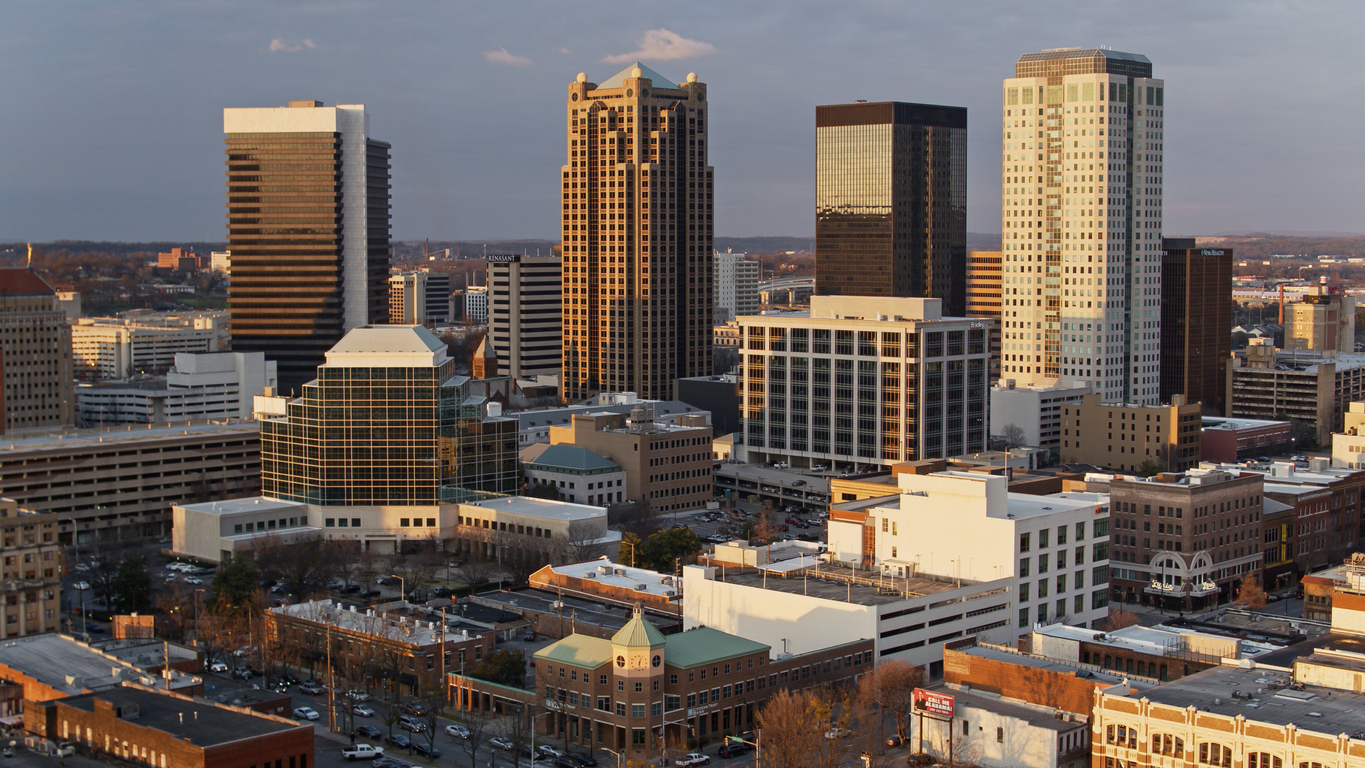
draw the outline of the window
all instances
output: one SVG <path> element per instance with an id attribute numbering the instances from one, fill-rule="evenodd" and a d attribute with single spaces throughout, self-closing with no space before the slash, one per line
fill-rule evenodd
<path id="1" fill-rule="evenodd" d="M 1199 745 L 1199 764 L 1218 766 L 1222 768 L 1231 768 L 1232 760 L 1232 750 L 1226 746 L 1219 743 L 1204 742 Z"/>
<path id="2" fill-rule="evenodd" d="M 645 704 L 641 703 L 633 703 L 631 706 L 631 716 L 635 718 L 640 718 L 645 717 Z"/>
<path id="3" fill-rule="evenodd" d="M 611 712 L 610 699 L 606 696 L 598 696 L 596 702 L 596 710 Z"/>
<path id="4" fill-rule="evenodd" d="M 606 674 L 599 674 L 599 685 L 606 685 L 608 681 Z"/>
<path id="5" fill-rule="evenodd" d="M 615 704 L 616 710 L 616 715 L 623 718 L 626 714 L 626 703 L 617 701 Z"/>
<path id="6" fill-rule="evenodd" d="M 1030 575 L 1030 558 L 1021 558 L 1019 562 L 1019 577 L 1026 577 Z"/>
<path id="7" fill-rule="evenodd" d="M 1020 540 L 1019 551 L 1022 552 L 1030 552 L 1030 538 L 1031 534 L 1027 533 L 1020 534 Z"/>
<path id="8" fill-rule="evenodd" d="M 1004 743 L 1004 732 L 1002 727 L 996 727 L 996 737 L 997 743 Z"/>

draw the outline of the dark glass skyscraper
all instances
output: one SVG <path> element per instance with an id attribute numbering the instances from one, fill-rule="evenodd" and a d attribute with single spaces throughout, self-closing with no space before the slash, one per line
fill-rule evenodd
<path id="1" fill-rule="evenodd" d="M 232 267 L 229 301 L 233 349 L 242 352 L 260 351 L 277 363 L 281 390 L 289 393 L 313 378 L 326 353 L 349 329 L 388 319 L 389 183 L 389 144 L 370 139 L 364 106 L 344 105 L 328 108 L 316 101 L 291 101 L 287 108 L 224 109 L 228 187 L 228 235 Z"/>
<path id="2" fill-rule="evenodd" d="M 1173 395 L 1186 395 L 1188 402 L 1201 402 L 1206 415 L 1226 415 L 1225 404 L 1226 369 L 1232 353 L 1232 337 L 1228 330 L 1233 326 L 1232 282 L 1233 278 L 1233 251 L 1230 247 L 1198 248 L 1194 238 L 1163 238 L 1162 245 L 1161 294 L 1160 402 L 1168 403 Z"/>
<path id="3" fill-rule="evenodd" d="M 967 272 L 966 237 L 967 109 L 958 107 L 891 102 L 859 103 L 816 107 L 816 293 L 820 295 L 856 295 L 940 298 L 945 316 L 962 316 L 966 314 Z"/>

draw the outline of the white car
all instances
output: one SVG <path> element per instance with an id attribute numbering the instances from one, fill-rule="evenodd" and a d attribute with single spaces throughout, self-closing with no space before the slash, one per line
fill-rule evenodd
<path id="1" fill-rule="evenodd" d="M 375 714 L 374 710 L 367 706 L 362 704 L 358 704 L 352 707 L 352 714 L 361 717 L 373 717 Z"/>
<path id="2" fill-rule="evenodd" d="M 184 583 L 198 585 L 205 583 L 201 579 L 195 576 L 187 576 L 184 579 Z"/>
<path id="3" fill-rule="evenodd" d="M 221 661 L 214 661 L 210 666 L 210 670 L 215 673 L 224 673 L 228 672 L 228 668 L 227 664 Z"/>
<path id="4" fill-rule="evenodd" d="M 298 719 L 303 719 L 311 721 L 319 720 L 320 716 L 319 713 L 311 708 L 306 706 L 293 709 L 293 716 Z"/>
<path id="5" fill-rule="evenodd" d="M 452 724 L 445 727 L 445 732 L 453 738 L 468 739 L 472 736 L 470 732 L 465 726 Z"/>
<path id="6" fill-rule="evenodd" d="M 681 767 L 703 765 L 711 763 L 709 756 L 699 753 L 689 753 L 675 761 L 674 765 Z"/>
<path id="7" fill-rule="evenodd" d="M 384 751 L 382 747 L 374 746 L 364 743 L 358 743 L 349 747 L 343 748 L 342 755 L 347 761 L 362 760 L 372 760 L 382 756 Z"/>
<path id="8" fill-rule="evenodd" d="M 89 572 L 90 568 L 87 564 L 83 563 L 79 563 L 74 566 L 76 571 L 81 572 Z"/>
<path id="9" fill-rule="evenodd" d="M 79 591 L 84 591 L 90 589 L 90 583 L 83 581 L 78 581 L 72 584 L 73 588 Z"/>

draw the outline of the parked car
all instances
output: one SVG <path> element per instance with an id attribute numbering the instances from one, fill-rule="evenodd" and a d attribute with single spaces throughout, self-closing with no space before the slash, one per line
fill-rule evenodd
<path id="1" fill-rule="evenodd" d="M 403 710 L 404 714 L 421 717 L 420 716 L 427 714 L 427 707 L 420 703 L 412 703 L 405 706 Z"/>
<path id="2" fill-rule="evenodd" d="M 565 755 L 564 751 L 558 749 L 548 744 L 542 744 L 537 746 L 538 751 L 543 754 L 552 757 L 561 757 Z"/>
<path id="3" fill-rule="evenodd" d="M 85 591 L 90 589 L 90 584 L 85 581 L 78 581 L 72 584 L 73 588 L 79 591 Z"/>
<path id="4" fill-rule="evenodd" d="M 415 768 L 411 764 L 394 757 L 382 757 L 371 762 L 372 768 Z"/>
<path id="5" fill-rule="evenodd" d="M 598 765 L 598 761 L 589 754 L 581 753 L 569 753 L 566 757 L 584 768 L 593 768 Z"/>
<path id="6" fill-rule="evenodd" d="M 434 746 L 424 742 L 419 742 L 413 746 L 413 753 L 432 759 L 439 758 L 441 754 L 440 750 Z"/>
<path id="7" fill-rule="evenodd" d="M 300 686 L 298 690 L 302 693 L 309 695 L 320 695 L 326 691 L 326 687 L 322 684 L 315 681 L 310 681 Z"/>
<path id="8" fill-rule="evenodd" d="M 514 744 L 508 739 L 504 737 L 495 737 L 489 740 L 490 745 L 509 752 L 514 750 Z"/>
<path id="9" fill-rule="evenodd" d="M 309 707 L 303 706 L 305 707 L 298 707 L 293 710 L 293 716 L 297 719 L 303 719 L 311 721 L 318 720 L 320 716 L 318 712 Z"/>
<path id="10" fill-rule="evenodd" d="M 246 667 L 240 667 L 233 670 L 231 674 L 232 677 L 246 681 L 252 677 L 252 671 Z"/>
<path id="11" fill-rule="evenodd" d="M 229 669 L 226 663 L 219 661 L 213 661 L 210 666 L 210 671 L 217 673 L 226 673 Z"/>
<path id="12" fill-rule="evenodd" d="M 397 724 L 400 729 L 415 733 L 423 732 L 426 728 L 425 724 L 416 718 L 411 716 L 404 715 L 399 718 Z"/>
<path id="13" fill-rule="evenodd" d="M 204 583 L 202 579 L 192 575 L 184 577 L 184 582 L 188 584 L 198 585 L 202 585 Z"/>
<path id="14" fill-rule="evenodd" d="M 674 765 L 680 767 L 701 765 L 705 765 L 711 762 L 709 756 L 699 753 L 689 753 L 675 760 Z"/>
<path id="15" fill-rule="evenodd" d="M 353 701 L 358 702 L 363 702 L 370 701 L 371 698 L 369 694 L 363 691 L 355 690 L 354 689 L 347 691 L 346 696 Z"/>
<path id="16" fill-rule="evenodd" d="M 741 743 L 727 743 L 720 748 L 717 753 L 717 757 L 728 758 L 744 755 L 749 751 L 748 745 Z"/>
<path id="17" fill-rule="evenodd" d="M 384 734 L 377 727 L 369 725 L 356 726 L 354 730 L 355 735 L 377 740 L 381 740 Z"/>
<path id="18" fill-rule="evenodd" d="M 350 584 L 345 587 L 343 591 L 348 594 L 353 593 L 359 593 L 362 589 L 361 585 L 357 584 Z"/>
<path id="19" fill-rule="evenodd" d="M 471 733 L 465 726 L 453 724 L 445 726 L 445 732 L 452 737 L 466 740 L 471 738 Z"/>
<path id="20" fill-rule="evenodd" d="M 342 755 L 347 761 L 363 760 L 361 759 L 370 760 L 383 756 L 383 748 L 363 743 L 359 743 L 342 749 Z"/>
<path id="21" fill-rule="evenodd" d="M 393 746 L 403 749 L 407 749 L 411 747 L 412 743 L 408 737 L 402 734 L 394 734 L 386 737 L 386 742 Z"/>
<path id="22" fill-rule="evenodd" d="M 898 734 L 887 738 L 885 741 L 887 747 L 901 747 L 904 743 L 904 739 Z"/>
<path id="23" fill-rule="evenodd" d="M 835 726 L 826 731 L 823 737 L 831 740 L 840 739 L 851 735 L 853 733 L 849 730 L 838 726 Z"/>
<path id="24" fill-rule="evenodd" d="M 357 704 L 352 707 L 352 714 L 356 716 L 368 718 L 374 716 L 375 714 L 374 710 L 363 704 Z"/>

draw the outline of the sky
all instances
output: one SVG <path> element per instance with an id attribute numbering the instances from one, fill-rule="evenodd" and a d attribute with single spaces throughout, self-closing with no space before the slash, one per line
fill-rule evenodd
<path id="1" fill-rule="evenodd" d="M 1324 0 L 1149 0 L 1121 2 L 844 0 L 638 2 L 421 0 L 272 1 L 216 0 L 5 0 L 0 35 L 0 240 L 226 240 L 223 108 L 284 106 L 291 98 L 367 106 L 371 136 L 392 143 L 393 239 L 558 239 L 558 176 L 566 157 L 564 113 L 567 87 L 580 71 L 599 83 L 637 59 L 681 83 L 693 71 L 708 87 L 711 163 L 715 170 L 715 233 L 719 236 L 814 235 L 814 110 L 818 104 L 891 100 L 967 106 L 969 113 L 969 231 L 1000 232 L 1001 83 L 1021 54 L 1052 48 L 1104 46 L 1147 55 L 1165 86 L 1165 235 L 1193 235 L 1248 231 L 1365 232 L 1360 213 L 1365 196 L 1365 100 L 1358 80 L 1365 69 L 1365 2 Z"/>

